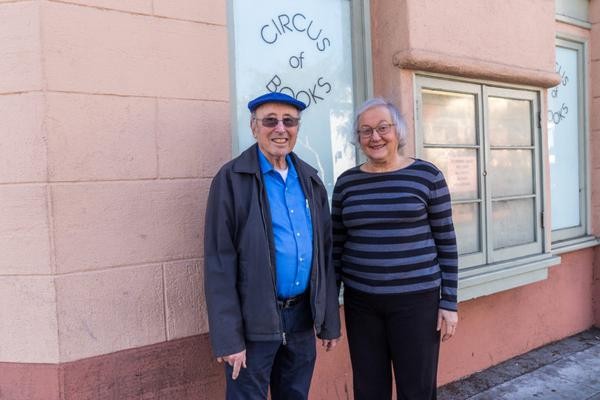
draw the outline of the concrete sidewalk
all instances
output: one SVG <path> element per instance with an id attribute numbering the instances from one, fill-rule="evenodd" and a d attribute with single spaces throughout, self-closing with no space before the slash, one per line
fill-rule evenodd
<path id="1" fill-rule="evenodd" d="M 525 400 L 529 399 L 540 400 L 600 400 L 600 329 L 593 328 L 584 332 L 534 350 L 458 381 L 442 386 L 438 392 L 438 400 Z"/>

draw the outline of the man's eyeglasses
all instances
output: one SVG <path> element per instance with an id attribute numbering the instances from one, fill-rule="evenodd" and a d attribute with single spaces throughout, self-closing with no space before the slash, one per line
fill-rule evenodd
<path id="1" fill-rule="evenodd" d="M 298 126 L 300 118 L 289 117 L 285 117 L 281 120 L 277 118 L 273 117 L 267 117 L 263 118 L 254 118 L 255 120 L 260 121 L 264 127 L 271 128 L 276 127 L 280 121 L 281 121 L 286 128 L 290 128 Z"/>
<path id="2" fill-rule="evenodd" d="M 361 139 L 370 139 L 375 131 L 380 135 L 378 136 L 384 136 L 388 135 L 393 130 L 390 128 L 396 124 L 382 123 L 374 128 L 369 126 L 363 126 L 358 129 L 358 134 Z"/>

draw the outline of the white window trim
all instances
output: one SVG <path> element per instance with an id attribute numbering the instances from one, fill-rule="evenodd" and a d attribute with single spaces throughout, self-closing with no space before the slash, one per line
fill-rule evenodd
<path id="1" fill-rule="evenodd" d="M 459 283 L 458 298 L 459 302 L 496 293 L 547 279 L 549 267 L 560 264 L 561 259 L 558 255 L 551 253 L 548 245 L 550 238 L 550 227 L 541 227 L 540 237 L 541 243 L 541 253 L 509 260 L 466 267 L 459 269 Z M 415 154 L 420 158 L 423 147 L 423 137 L 418 130 L 421 116 L 419 108 L 421 82 L 430 78 L 440 79 L 452 86 L 456 81 L 460 86 L 471 84 L 486 86 L 502 89 L 525 90 L 537 93 L 539 108 L 543 102 L 542 91 L 538 88 L 519 85 L 510 85 L 493 82 L 468 79 L 460 79 L 450 76 L 420 72 L 416 72 L 413 79 L 414 85 L 415 145 Z M 547 149 L 543 144 L 542 140 L 545 129 L 541 124 L 540 118 L 535 118 L 534 123 L 538 122 L 536 137 L 536 152 L 539 152 L 539 157 L 535 160 L 538 164 L 536 175 L 540 182 L 538 201 L 539 205 L 538 211 L 544 212 L 549 204 L 545 201 L 546 193 L 545 178 L 548 174 L 547 165 L 544 161 L 547 156 Z M 481 128 L 485 122 L 481 120 L 481 110 L 478 109 L 476 124 Z M 483 220 L 481 229 L 486 229 L 487 221 Z M 469 255 L 461 257 L 460 262 L 468 259 Z M 444 86 L 438 89 L 443 90 Z M 537 112 L 542 112 L 538 108 Z"/>

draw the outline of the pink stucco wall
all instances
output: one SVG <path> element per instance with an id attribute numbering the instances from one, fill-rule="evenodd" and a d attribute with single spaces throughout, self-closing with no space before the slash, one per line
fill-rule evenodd
<path id="1" fill-rule="evenodd" d="M 455 338 L 442 346 L 439 380 L 442 384 L 483 369 L 512 357 L 548 343 L 585 330 L 594 324 L 594 312 L 591 300 L 593 291 L 593 263 L 595 251 L 593 248 L 563 255 L 561 264 L 550 269 L 547 280 L 461 303 L 460 312 L 459 331 Z"/>

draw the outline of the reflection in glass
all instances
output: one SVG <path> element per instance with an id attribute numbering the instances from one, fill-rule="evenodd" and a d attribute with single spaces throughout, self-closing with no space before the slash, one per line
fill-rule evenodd
<path id="1" fill-rule="evenodd" d="M 423 158 L 435 164 L 443 173 L 448 185 L 453 200 L 466 200 L 478 198 L 478 185 L 477 179 L 478 175 L 477 158 L 477 150 L 473 149 L 454 149 L 432 148 L 425 148 L 423 151 Z"/>
<path id="2" fill-rule="evenodd" d="M 534 194 L 534 184 L 532 162 L 533 155 L 532 150 L 526 150 L 516 149 L 514 150 L 491 150 L 491 158 L 490 165 L 492 167 L 488 170 L 491 181 L 492 197 L 498 197 Z"/>
<path id="3" fill-rule="evenodd" d="M 422 92 L 422 99 L 423 103 L 422 112 L 424 142 L 428 144 L 468 144 L 472 145 L 476 144 L 475 96 L 470 94 L 465 94 L 428 90 L 424 89 Z"/>
<path id="4" fill-rule="evenodd" d="M 498 249 L 518 245 L 535 242 L 534 199 L 531 198 L 524 199 L 501 201 L 494 201 L 492 207 L 493 244 L 494 249 Z"/>
<path id="5" fill-rule="evenodd" d="M 455 204 L 452 206 L 453 220 L 457 238 L 458 249 L 459 255 L 480 252 L 481 250 L 481 240 L 479 210 L 480 206 L 476 203 L 471 204 Z"/>
<path id="6" fill-rule="evenodd" d="M 579 79 L 578 50 L 558 46 L 556 50 L 556 66 L 563 79 L 559 85 L 548 91 L 548 139 L 551 183 L 552 229 L 554 230 L 581 226 L 585 209 L 581 210 L 581 202 L 585 192 L 580 187 L 581 178 L 580 163 L 580 137 L 581 131 L 579 118 L 580 112 L 580 93 L 578 85 Z"/>
<path id="7" fill-rule="evenodd" d="M 532 145 L 531 104 L 529 100 L 519 100 L 494 97 L 488 97 L 489 124 L 490 142 L 492 146 L 508 146 L 513 145 L 528 146 Z"/>
<path id="8" fill-rule="evenodd" d="M 294 150 L 302 159 L 317 169 L 330 195 L 337 176 L 344 170 L 356 164 L 352 127 L 354 103 L 353 63 L 348 61 L 353 59 L 351 2 L 340 0 L 307 0 L 300 2 L 293 0 L 263 0 L 258 2 L 232 0 L 233 57 L 235 63 L 234 98 L 236 113 L 234 144 L 236 156 L 255 142 L 249 128 L 249 115 L 247 105 L 249 100 L 268 91 L 283 92 L 305 102 L 308 107 L 303 113 L 297 141 Z"/>

